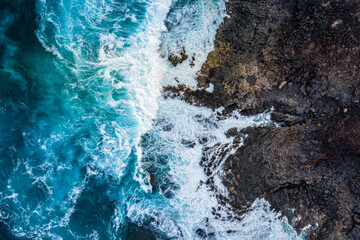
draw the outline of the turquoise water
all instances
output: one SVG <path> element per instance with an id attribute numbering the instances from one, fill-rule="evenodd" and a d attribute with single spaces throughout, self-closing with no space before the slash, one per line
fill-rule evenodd
<path id="1" fill-rule="evenodd" d="M 196 88 L 195 78 L 213 45 L 216 30 L 225 15 L 225 2 L 221 0 L 90 0 L 0 0 L 0 31 L 0 79 L 1 83 L 0 94 L 0 238 L 5 239 L 225 239 L 294 239 L 302 238 L 279 215 L 271 211 L 268 204 L 259 198 L 253 205 L 253 209 L 241 221 L 231 217 L 235 214 L 230 206 L 220 206 L 217 199 L 218 194 L 227 194 L 221 182 L 221 162 L 211 178 L 217 185 L 216 192 L 204 183 L 208 180 L 200 164 L 203 148 L 220 143 L 229 148 L 236 147 L 223 135 L 226 130 L 235 126 L 240 129 L 249 126 L 271 124 L 268 113 L 252 117 L 242 117 L 236 111 L 228 119 L 219 119 L 216 111 L 192 106 L 177 99 L 166 99 L 161 96 L 162 86 L 181 84 Z M 166 59 L 167 54 L 178 54 L 184 49 L 191 58 L 176 67 L 171 66 Z"/>

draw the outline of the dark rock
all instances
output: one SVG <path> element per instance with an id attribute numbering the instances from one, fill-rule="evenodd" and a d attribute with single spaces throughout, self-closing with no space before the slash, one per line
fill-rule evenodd
<path id="1" fill-rule="evenodd" d="M 286 114 L 279 112 L 274 112 L 272 113 L 271 114 L 271 120 L 278 122 L 288 123 L 286 124 L 290 125 L 294 125 L 294 124 L 302 122 L 304 119 L 301 117 L 288 114 Z"/>
<path id="2" fill-rule="evenodd" d="M 265 197 L 276 210 L 280 211 L 290 219 L 297 216 L 302 217 L 295 225 L 299 229 L 311 224 L 315 229 L 309 233 L 310 239 L 357 239 L 352 237 L 353 233 L 359 223 L 357 210 L 360 206 L 360 124 L 360 111 L 354 111 L 320 122 L 312 122 L 305 124 L 279 128 L 248 128 L 243 130 L 241 134 L 247 134 L 244 144 L 237 152 L 226 160 L 224 170 L 227 174 L 224 181 L 232 197 L 232 205 L 240 209 L 249 206 L 257 197 Z M 295 208 L 294 215 L 289 213 L 288 208 Z"/>
<path id="3" fill-rule="evenodd" d="M 244 0 L 230 0 L 227 4 L 228 11 L 231 15 L 222 25 L 217 33 L 215 43 L 215 50 L 210 53 L 198 79 L 199 87 L 206 88 L 210 82 L 215 86 L 212 93 L 202 90 L 183 89 L 185 99 L 190 102 L 215 108 L 222 106 L 229 108 L 241 108 L 244 112 L 259 113 L 273 105 L 277 111 L 307 119 L 318 119 L 326 116 L 338 114 L 340 109 L 358 107 L 358 101 L 360 97 L 360 78 L 358 68 L 360 64 L 360 2 L 356 0 L 342 1 L 304 0 L 262 0 L 258 1 Z M 299 121 L 290 121 L 289 124 L 295 124 Z"/>
<path id="4" fill-rule="evenodd" d="M 181 52 L 177 55 L 175 54 L 169 54 L 168 59 L 174 66 L 178 66 L 176 65 L 180 64 L 187 59 L 188 59 L 188 57 L 185 52 L 185 51 L 184 47 Z M 193 61 L 195 60 L 193 56 Z"/>
<path id="5" fill-rule="evenodd" d="M 181 144 L 182 144 L 188 147 L 192 148 L 197 144 L 195 142 L 184 139 L 181 140 Z"/>
<path id="6" fill-rule="evenodd" d="M 200 228 L 196 230 L 196 232 L 199 236 L 203 238 L 207 237 L 207 236 L 206 232 L 202 229 L 201 230 Z"/>
<path id="7" fill-rule="evenodd" d="M 239 133 L 233 129 L 226 132 L 226 137 L 234 137 L 239 144 L 242 137 L 246 136 L 244 144 L 237 152 L 226 159 L 224 167 L 225 176 L 224 183 L 232 196 L 227 200 L 237 209 L 244 209 L 259 197 L 266 197 L 275 209 L 292 219 L 300 214 L 301 218 L 295 225 L 299 229 L 310 224 L 315 227 L 309 229 L 309 239 L 360 239 L 359 215 L 360 211 L 360 71 L 360 0 L 341 1 L 333 0 L 228 0 L 227 9 L 231 17 L 224 21 L 217 33 L 215 43 L 215 50 L 209 54 L 198 78 L 199 90 L 190 90 L 183 86 L 167 90 L 173 93 L 170 97 L 181 97 L 189 102 L 213 108 L 224 106 L 227 112 L 240 108 L 243 114 L 250 115 L 264 111 L 273 106 L 272 120 L 283 123 L 281 128 L 247 128 Z M 208 175 L 214 174 L 212 170 L 226 157 L 229 150 L 226 146 L 216 145 L 212 148 L 204 149 L 204 155 L 201 163 Z M 205 91 L 211 82 L 214 86 L 213 93 Z M 293 215 L 288 208 L 296 208 Z"/>
<path id="8" fill-rule="evenodd" d="M 236 136 L 238 132 L 236 127 L 229 129 L 225 134 L 227 138 L 228 138 Z"/>

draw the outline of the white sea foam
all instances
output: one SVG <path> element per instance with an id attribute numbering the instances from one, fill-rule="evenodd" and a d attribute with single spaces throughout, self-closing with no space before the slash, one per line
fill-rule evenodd
<path id="1" fill-rule="evenodd" d="M 61 2 L 60 9 L 56 9 L 49 3 L 43 0 L 40 12 L 44 20 L 37 32 L 38 37 L 45 48 L 60 58 L 68 69 L 72 69 L 77 78 L 77 82 L 69 84 L 70 88 L 83 89 L 89 91 L 89 88 L 94 90 L 93 95 L 98 101 L 100 111 L 107 111 L 111 109 L 118 114 L 118 118 L 114 121 L 102 123 L 97 124 L 98 130 L 103 136 L 102 144 L 95 148 L 91 145 L 84 143 L 84 147 L 92 156 L 94 160 L 93 164 L 120 178 L 124 175 L 124 169 L 129 164 L 127 160 L 133 148 L 136 148 L 141 135 L 151 128 L 152 122 L 156 115 L 158 107 L 157 99 L 160 95 L 161 87 L 161 81 L 167 69 L 167 61 L 160 56 L 159 49 L 161 32 L 165 31 L 164 21 L 172 0 L 160 0 L 151 2 L 143 1 L 148 6 L 143 20 L 130 13 L 131 3 L 118 3 L 114 1 L 97 1 L 87 0 L 83 7 L 75 0 L 73 8 L 68 6 L 68 2 Z M 136 31 L 125 38 L 120 34 L 124 31 L 132 31 L 131 27 L 125 30 L 121 23 L 129 18 L 133 22 L 139 24 L 142 31 Z M 87 54 L 91 49 L 87 48 L 87 43 L 98 45 L 98 53 Z M 55 27 L 55 40 L 46 35 L 49 27 Z M 104 23 L 110 24 L 113 29 L 112 34 L 104 27 Z M 79 17 L 73 18 L 65 12 L 70 12 L 75 15 L 79 14 L 83 20 L 79 21 Z M 69 62 L 63 55 L 73 56 L 76 62 Z M 73 100 L 81 101 L 76 92 Z M 55 10 L 65 14 L 60 16 L 54 14 Z M 94 116 L 83 116 L 83 121 Z M 94 112 L 98 108 L 95 103 Z M 85 34 L 91 34 L 87 39 Z M 131 44 L 125 47 L 125 43 Z M 89 75 L 92 70 L 94 74 Z"/>
<path id="2" fill-rule="evenodd" d="M 253 204 L 252 209 L 241 221 L 237 220 L 236 215 L 230 206 L 220 206 L 215 194 L 205 183 L 211 177 L 205 175 L 203 167 L 199 164 L 203 154 L 203 147 L 210 147 L 216 148 L 216 144 L 227 145 L 229 149 L 233 147 L 232 138 L 227 138 L 224 133 L 232 127 L 238 127 L 239 130 L 247 126 L 258 126 L 271 124 L 269 113 L 248 117 L 241 116 L 236 112 L 229 117 L 222 120 L 218 117 L 219 110 L 215 111 L 205 108 L 192 106 L 180 100 L 174 99 L 162 99 L 158 113 L 158 118 L 161 123 L 171 124 L 171 129 L 164 131 L 164 124 L 156 124 L 150 133 L 156 140 L 152 147 L 144 150 L 144 158 L 151 156 L 159 157 L 164 154 L 169 157 L 165 166 L 159 165 L 160 172 L 165 170 L 161 168 L 169 168 L 168 175 L 180 188 L 173 191 L 174 196 L 170 198 L 164 197 L 167 193 L 159 191 L 163 196 L 156 200 L 145 199 L 140 204 L 132 203 L 127 216 L 137 222 L 149 215 L 155 217 L 159 224 L 154 225 L 155 229 L 167 234 L 167 236 L 182 239 L 201 239 L 196 233 L 196 229 L 202 229 L 206 232 L 215 234 L 216 239 L 272 239 L 275 235 L 280 239 L 301 239 L 291 227 L 287 224 L 286 219 L 278 219 L 279 215 L 271 211 L 267 202 L 263 200 L 258 200 Z M 218 192 L 226 194 L 226 190 L 219 177 L 221 170 L 221 164 L 215 172 L 215 181 Z M 146 162 L 142 164 L 145 168 L 152 164 L 160 164 L 155 162 Z M 200 142 L 205 136 L 209 140 L 205 143 Z M 190 148 L 187 142 L 194 143 Z M 223 160 L 227 157 L 222 158 L 215 156 L 219 160 Z M 214 210 L 220 217 L 213 214 Z M 233 149 L 228 154 L 235 153 Z M 143 214 L 142 218 L 139 213 Z"/>
<path id="3" fill-rule="evenodd" d="M 172 10 L 169 14 L 167 21 L 170 31 L 163 33 L 161 38 L 162 42 L 161 51 L 163 56 L 167 57 L 170 53 L 179 57 L 182 51 L 184 51 L 188 57 L 185 61 L 167 73 L 165 85 L 171 85 L 184 84 L 190 88 L 197 88 L 197 83 L 194 77 L 198 74 L 210 51 L 214 50 L 214 40 L 216 32 L 226 14 L 225 11 L 225 0 L 197 1 L 174 0 L 172 6 Z"/>
<path id="4" fill-rule="evenodd" d="M 303 239 L 291 227 L 287 222 L 286 218 L 279 218 L 279 214 L 271 211 L 268 203 L 264 199 L 259 199 L 254 202 L 249 212 L 243 216 L 243 220 L 236 220 L 240 218 L 229 205 L 221 206 L 215 194 L 227 195 L 227 191 L 222 182 L 222 164 L 230 154 L 234 154 L 239 145 L 233 143 L 234 138 L 227 138 L 224 133 L 231 128 L 235 127 L 239 130 L 249 126 L 260 126 L 272 124 L 269 112 L 251 117 L 242 116 L 237 110 L 225 118 L 218 117 L 223 108 L 213 111 L 207 108 L 193 106 L 177 99 L 166 99 L 160 98 L 157 116 L 153 127 L 148 133 L 153 141 L 149 146 L 144 147 L 142 167 L 146 170 L 154 166 L 158 168 L 157 172 L 167 172 L 166 176 L 157 176 L 160 182 L 171 180 L 179 188 L 152 189 L 149 174 L 142 189 L 157 191 L 162 195 L 154 199 L 143 199 L 140 203 L 132 202 L 129 207 L 127 216 L 134 221 L 140 223 L 151 215 L 156 221 L 151 225 L 159 231 L 166 234 L 168 238 L 187 239 L 198 239 L 202 238 L 195 232 L 198 228 L 209 234 L 214 234 L 215 239 Z M 199 9 L 187 9 L 188 5 L 174 14 L 175 18 L 180 20 L 185 11 L 192 12 L 202 11 L 201 22 L 195 23 L 203 27 L 197 28 L 187 24 L 185 19 L 180 26 L 163 34 L 162 39 L 162 55 L 178 53 L 184 50 L 189 56 L 196 55 L 195 65 L 191 64 L 191 57 L 175 67 L 170 67 L 164 78 L 163 85 L 169 85 L 186 84 L 187 87 L 196 88 L 195 78 L 207 55 L 213 48 L 212 44 L 217 27 L 225 15 L 224 10 L 224 2 L 217 2 L 209 1 Z M 213 149 L 208 158 L 212 158 L 216 167 L 211 176 L 206 176 L 203 168 L 200 164 L 206 146 Z M 213 177 L 217 193 L 212 191 L 205 183 Z M 220 157 L 220 152 L 228 149 L 227 155 Z M 170 191 L 174 195 L 170 197 L 166 196 Z M 166 164 L 162 159 L 165 154 Z M 216 22 L 213 26 L 208 22 Z M 211 15 L 215 10 L 218 14 Z M 212 92 L 211 85 L 208 91 Z M 201 140 L 206 138 L 205 143 Z"/>
<path id="5" fill-rule="evenodd" d="M 239 144 L 235 144 L 232 138 L 227 138 L 224 133 L 233 126 L 239 130 L 245 127 L 271 124 L 268 113 L 246 118 L 235 112 L 225 118 L 218 117 L 224 109 L 211 110 L 207 108 L 193 106 L 178 99 L 164 99 L 161 95 L 161 86 L 183 84 L 196 89 L 196 77 L 209 52 L 213 49 L 213 42 L 217 28 L 225 15 L 225 4 L 223 0 L 199 1 L 174 1 L 168 0 L 142 1 L 147 8 L 144 16 L 133 15 L 126 4 L 132 3 L 107 0 L 65 1 L 55 2 L 40 0 L 37 11 L 41 18 L 37 35 L 44 48 L 56 56 L 59 68 L 71 71 L 66 91 L 74 115 L 71 121 L 67 119 L 57 122 L 51 117 L 53 126 L 39 125 L 35 131 L 23 134 L 29 153 L 40 152 L 45 159 L 40 165 L 27 158 L 24 165 L 16 166 L 24 169 L 24 176 L 34 183 L 43 183 L 48 193 L 48 200 L 29 210 L 26 201 L 19 203 L 23 225 L 13 231 L 19 236 L 30 235 L 36 239 L 46 238 L 61 239 L 52 229 L 69 227 L 70 218 L 75 211 L 76 204 L 91 177 L 113 176 L 116 184 L 122 180 L 131 164 L 131 155 L 136 147 L 139 162 L 135 162 L 135 178 L 137 184 L 124 186 L 111 194 L 118 205 L 111 222 L 116 230 L 124 226 L 129 219 L 141 225 L 153 217 L 149 227 L 171 238 L 184 239 L 200 239 L 196 229 L 215 234 L 216 239 L 274 239 L 297 239 L 296 234 L 279 215 L 271 211 L 267 202 L 263 200 L 255 201 L 250 212 L 245 215 L 243 220 L 236 220 L 236 214 L 229 205 L 219 205 L 217 194 L 228 195 L 221 181 L 223 159 L 217 156 L 219 152 L 228 149 L 228 155 L 234 153 Z M 214 149 L 210 154 L 216 166 L 208 177 L 200 163 L 205 147 Z M 178 55 L 184 49 L 189 58 L 174 68 L 167 60 L 168 53 Z M 13 190 L 22 179 L 14 179 L 18 182 L 9 182 L 8 200 L 18 201 L 20 195 Z M 121 23 L 129 19 L 138 27 L 124 29 Z M 152 142 L 148 145 L 141 143 L 141 135 L 149 136 Z M 79 156 L 75 154 L 71 147 L 77 147 L 86 153 Z M 217 191 L 212 190 L 206 182 L 212 177 Z M 100 238 L 96 230 L 88 233 L 88 237 L 95 239 Z M 62 209 L 58 215 L 50 218 L 56 207 Z M 153 186 L 151 174 L 155 175 L 158 186 Z M 166 19 L 172 27 L 168 31 L 163 23 Z M 38 131 L 43 130 L 51 133 L 41 135 Z M 158 169 L 154 174 L 148 171 L 152 168 Z M 79 173 L 84 166 L 87 173 Z M 76 234 L 70 231 L 71 236 L 76 239 Z M 206 91 L 213 91 L 211 85 Z M 65 154 L 65 160 L 58 159 Z M 128 36 L 120 34 L 128 31 Z M 35 170 L 41 170 L 37 175 Z M 29 224 L 35 219 L 36 223 Z"/>

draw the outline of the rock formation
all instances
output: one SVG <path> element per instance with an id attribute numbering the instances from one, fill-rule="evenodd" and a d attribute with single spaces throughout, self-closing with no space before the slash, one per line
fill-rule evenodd
<path id="1" fill-rule="evenodd" d="M 280 123 L 281 127 L 248 128 L 232 134 L 237 138 L 245 139 L 243 145 L 232 155 L 225 160 L 224 170 L 226 174 L 223 180 L 230 193 L 230 202 L 238 209 L 246 208 L 256 198 L 265 197 L 275 209 L 280 211 L 292 221 L 297 218 L 295 225 L 298 229 L 311 225 L 308 231 L 310 239 L 360 239 L 360 107 L 359 103 L 360 93 L 360 0 L 228 0 L 227 7 L 229 16 L 217 32 L 214 51 L 210 53 L 198 79 L 200 89 L 193 91 L 182 86 L 178 89 L 169 89 L 173 91 L 182 92 L 186 101 L 214 108 L 223 106 L 228 110 L 241 109 L 244 114 L 253 114 L 261 112 L 273 106 L 272 120 Z M 214 86 L 213 93 L 205 91 L 211 82 Z M 206 172 L 208 168 L 210 159 L 203 159 Z"/>

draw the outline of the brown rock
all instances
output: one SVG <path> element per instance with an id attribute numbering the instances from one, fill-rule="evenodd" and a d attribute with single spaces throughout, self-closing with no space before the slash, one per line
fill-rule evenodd
<path id="1" fill-rule="evenodd" d="M 199 86 L 203 87 L 210 83 L 214 85 L 213 94 L 203 90 L 192 91 L 186 88 L 184 96 L 187 101 L 215 108 L 221 106 L 231 109 L 238 108 L 249 114 L 261 112 L 274 105 L 276 111 L 308 119 L 316 119 L 340 113 L 342 108 L 353 108 L 359 105 L 357 101 L 360 97 L 360 78 L 358 68 L 360 64 L 360 2 L 356 0 L 342 1 L 335 1 L 309 0 L 300 1 L 294 0 L 262 0 L 258 1 L 242 0 L 230 0 L 226 6 L 232 17 L 226 20 L 217 32 L 214 51 L 210 53 L 198 79 Z"/>
<path id="2" fill-rule="evenodd" d="M 188 59 L 188 57 L 185 52 L 185 51 L 184 47 L 181 52 L 180 51 L 179 55 L 173 54 L 169 54 L 168 59 L 173 65 L 173 66 L 177 66 L 177 65 L 182 63 L 184 61 Z"/>

